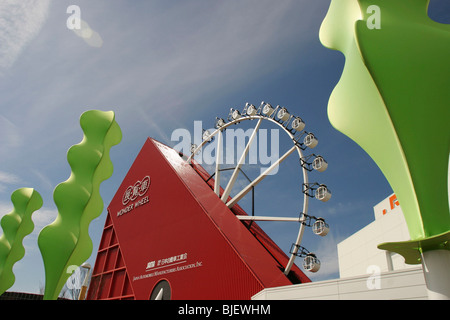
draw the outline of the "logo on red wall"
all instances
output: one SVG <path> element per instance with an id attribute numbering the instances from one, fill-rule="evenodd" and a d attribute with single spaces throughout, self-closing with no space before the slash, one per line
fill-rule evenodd
<path id="1" fill-rule="evenodd" d="M 122 198 L 122 204 L 127 206 L 128 202 L 133 201 L 140 197 L 144 196 L 148 190 L 150 185 L 150 178 L 151 177 L 147 176 L 140 181 L 138 180 L 133 186 L 129 186 L 125 191 Z"/>
<path id="2" fill-rule="evenodd" d="M 138 180 L 135 184 L 128 187 L 125 191 L 122 197 L 122 203 L 125 207 L 118 211 L 117 214 L 118 217 L 126 213 L 130 212 L 134 209 L 149 203 L 149 197 L 145 196 L 149 188 L 151 181 L 149 176 L 145 176 L 142 180 Z"/>

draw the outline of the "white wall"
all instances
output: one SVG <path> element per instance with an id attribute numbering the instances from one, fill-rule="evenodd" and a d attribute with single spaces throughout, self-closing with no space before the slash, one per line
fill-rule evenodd
<path id="1" fill-rule="evenodd" d="M 404 263 L 404 258 L 397 254 L 378 249 L 377 245 L 385 242 L 400 241 L 405 241 L 410 239 L 408 230 L 401 208 L 395 198 L 395 195 L 391 195 L 374 207 L 374 212 L 375 220 L 365 227 L 338 244 L 338 254 L 340 278 L 343 278 L 362 275 L 369 273 L 367 269 L 374 265 L 379 268 L 382 272 L 396 270 L 400 270 L 406 268 L 414 268 L 421 265 L 408 265 Z M 384 214 L 382 210 L 386 210 Z"/>
<path id="2" fill-rule="evenodd" d="M 354 277 L 295 285 L 265 289 L 252 297 L 252 300 L 410 300 L 424 300 L 428 299 L 426 287 L 423 272 L 421 266 L 399 271 Z"/>

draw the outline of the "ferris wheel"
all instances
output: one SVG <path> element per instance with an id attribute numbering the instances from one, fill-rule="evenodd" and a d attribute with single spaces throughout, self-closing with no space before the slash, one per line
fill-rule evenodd
<path id="1" fill-rule="evenodd" d="M 320 267 L 320 261 L 315 254 L 301 246 L 303 235 L 306 227 L 311 227 L 314 234 L 324 237 L 329 231 L 329 226 L 323 218 L 318 218 L 308 214 L 309 199 L 314 198 L 323 202 L 330 200 L 331 192 L 325 184 L 309 181 L 308 174 L 313 171 L 324 172 L 329 165 L 322 156 L 311 153 L 304 155 L 307 151 L 314 149 L 318 143 L 318 139 L 313 133 L 305 131 L 305 123 L 302 118 L 290 114 L 286 108 L 278 106 L 274 107 L 270 104 L 263 101 L 259 107 L 247 103 L 242 111 L 231 108 L 227 118 L 216 118 L 213 132 L 203 130 L 202 141 L 199 145 L 192 144 L 187 162 L 192 164 L 195 157 L 205 146 L 217 138 L 217 145 L 215 167 L 215 172 L 210 176 L 214 178 L 214 191 L 230 210 L 240 201 L 284 161 L 292 154 L 297 153 L 303 179 L 301 191 L 303 195 L 303 206 L 299 216 L 295 217 L 262 216 L 248 215 L 235 215 L 240 221 L 278 221 L 299 222 L 299 228 L 297 236 L 290 250 L 290 257 L 283 272 L 288 275 L 296 257 L 303 257 L 303 267 L 309 272 L 317 272 Z M 265 120 L 275 124 L 283 130 L 291 140 L 292 146 L 266 169 L 261 171 L 260 175 L 252 180 L 248 179 L 248 184 L 237 192 L 235 196 L 230 197 L 231 191 L 235 185 L 239 174 L 259 129 Z M 231 175 L 226 184 L 221 185 L 221 172 L 226 169 L 221 168 L 221 159 L 224 151 L 223 136 L 225 130 L 229 127 L 250 120 L 256 120 L 256 124 L 234 168 Z"/>

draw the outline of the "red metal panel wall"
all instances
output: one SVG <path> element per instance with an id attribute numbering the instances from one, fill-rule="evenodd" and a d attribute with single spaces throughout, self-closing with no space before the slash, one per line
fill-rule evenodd
<path id="1" fill-rule="evenodd" d="M 148 139 L 132 166 L 108 208 L 110 221 L 110 227 L 106 225 L 98 255 L 88 298 L 124 298 L 149 299 L 152 289 L 163 279 L 171 285 L 171 299 L 250 299 L 252 295 L 267 287 L 292 284 L 280 270 L 280 264 L 274 257 L 234 215 L 214 193 L 195 170 L 181 159 L 177 152 L 153 140 Z M 295 267 L 295 270 L 304 281 L 310 281 Z M 146 176 L 150 179 L 149 188 L 145 188 Z M 268 237 L 266 243 L 270 247 L 275 245 Z M 102 291 L 99 287 L 109 287 Z"/>
<path id="2" fill-rule="evenodd" d="M 109 212 L 108 214 L 98 252 L 96 261 L 94 266 L 93 273 L 87 297 L 88 300 L 103 299 L 119 299 L 124 300 L 131 299 L 135 299 L 130 283 L 125 264 L 123 260 L 118 241 L 113 227 L 111 218 Z"/>

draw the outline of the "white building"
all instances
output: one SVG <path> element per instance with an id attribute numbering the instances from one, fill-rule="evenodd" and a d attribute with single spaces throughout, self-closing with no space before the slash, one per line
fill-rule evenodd
<path id="1" fill-rule="evenodd" d="M 403 257 L 397 254 L 378 249 L 377 245 L 385 242 L 404 241 L 410 239 L 408 229 L 400 206 L 394 194 L 382 201 L 374 207 L 375 220 L 365 227 L 338 244 L 338 253 L 340 278 L 338 279 L 274 288 L 265 289 L 251 298 L 255 300 L 275 300 L 279 299 L 288 300 L 328 299 L 339 300 L 373 299 L 384 300 L 428 299 L 428 295 L 423 272 L 421 265 L 409 265 L 404 263 Z"/>
<path id="2" fill-rule="evenodd" d="M 397 254 L 378 249 L 377 245 L 386 242 L 393 242 L 410 240 L 410 238 L 404 215 L 394 193 L 373 207 L 374 211 L 375 220 L 365 227 L 338 244 L 339 273 L 341 278 L 364 275 L 374 272 L 378 267 L 381 272 L 421 267 L 421 265 L 409 265 L 404 263 L 404 258 Z"/>

